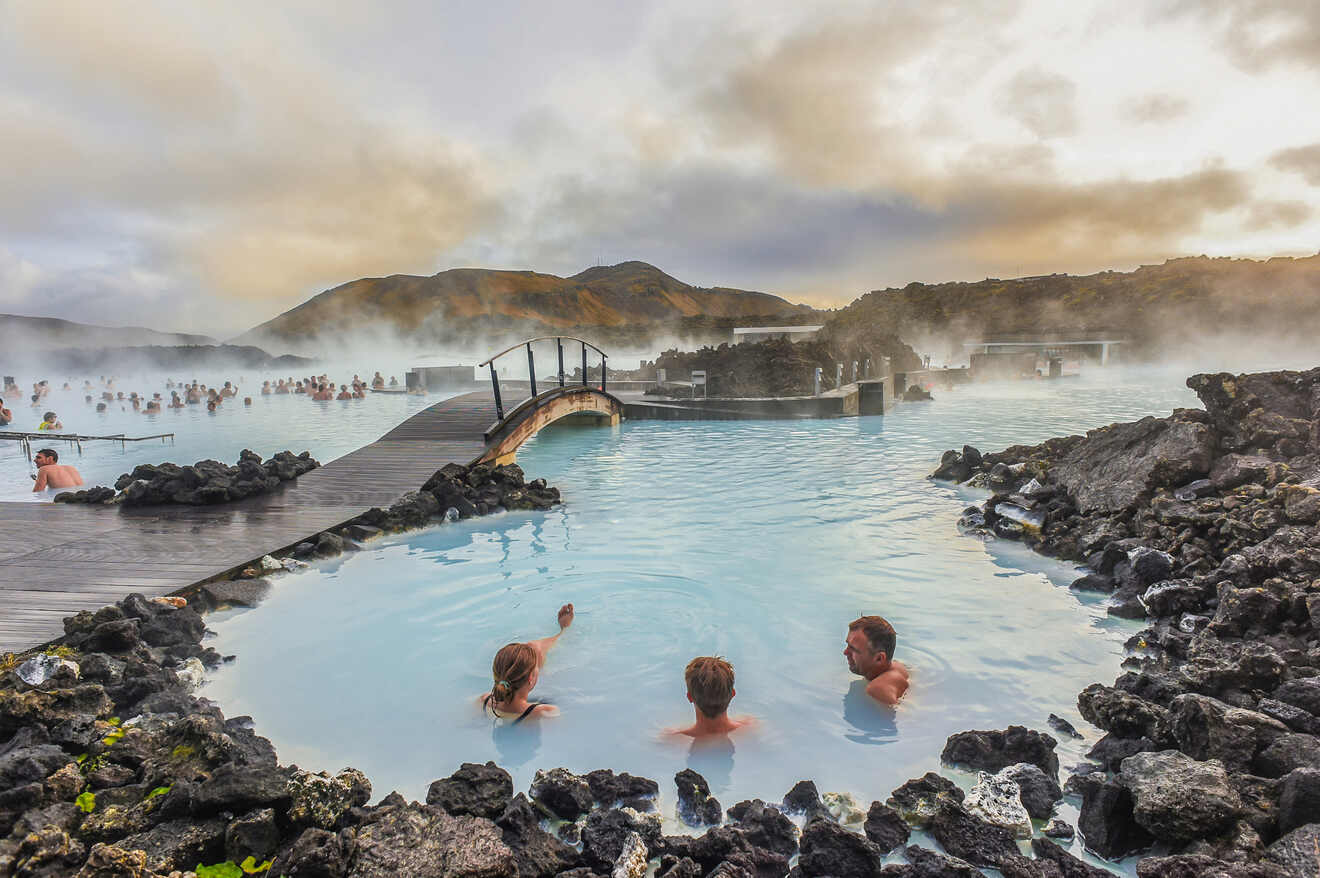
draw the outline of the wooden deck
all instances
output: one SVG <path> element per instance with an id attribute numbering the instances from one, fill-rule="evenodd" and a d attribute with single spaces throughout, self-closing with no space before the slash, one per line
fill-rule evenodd
<path id="1" fill-rule="evenodd" d="M 27 502 L 0 502 L 0 652 L 24 650 L 63 635 L 62 618 L 84 609 L 95 609 L 138 591 L 149 596 L 165 595 L 226 574 L 266 554 L 283 549 L 354 518 L 372 506 L 387 506 L 405 492 L 419 488 L 433 472 L 448 462 L 470 463 L 485 451 L 484 432 L 495 422 L 493 395 L 488 391 L 479 391 L 442 401 L 416 414 L 373 443 L 322 466 L 271 494 L 213 507 L 172 506 L 137 509 Z"/>

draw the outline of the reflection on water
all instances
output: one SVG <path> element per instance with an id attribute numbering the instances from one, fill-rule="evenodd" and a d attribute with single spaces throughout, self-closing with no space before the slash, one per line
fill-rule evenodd
<path id="1" fill-rule="evenodd" d="M 734 765 L 735 746 L 731 736 L 724 735 L 693 739 L 689 748 L 686 766 L 704 776 L 713 790 L 718 789 L 726 789 L 731 785 Z"/>
<path id="2" fill-rule="evenodd" d="M 210 617 L 219 651 L 239 655 L 209 682 L 207 692 L 233 714 L 250 714 L 286 760 L 331 769 L 350 764 L 367 772 L 380 796 L 394 788 L 414 798 L 465 761 L 498 760 L 525 790 L 536 768 L 612 768 L 654 778 L 670 796 L 669 778 L 687 765 L 705 775 L 722 802 L 780 798 L 797 780 L 812 778 L 822 791 L 848 791 L 866 803 L 937 766 L 946 737 L 957 731 L 1021 724 L 1043 728 L 1051 711 L 1086 729 L 1075 708 L 1077 692 L 1091 682 L 1115 677 L 1132 624 L 1108 618 L 1101 602 L 1068 592 L 1074 568 L 1034 556 L 1020 546 L 958 537 L 955 522 L 972 495 L 926 480 L 943 450 L 967 443 L 989 450 L 1189 405 L 1189 393 L 1171 378 L 1165 385 L 1025 382 L 940 394 L 934 403 L 903 406 L 886 418 L 804 422 L 630 422 L 614 429 L 550 428 L 518 453 L 522 467 L 558 486 L 568 502 L 546 514 L 510 513 L 374 542 L 365 550 L 280 579 L 267 603 L 254 612 Z M 503 643 L 553 634 L 556 609 L 573 601 L 578 618 L 552 652 L 534 696 L 559 705 L 561 716 L 499 729 L 470 709 L 473 694 L 490 688 L 490 659 Z M 757 716 L 757 726 L 723 741 L 688 747 L 657 734 L 690 718 L 682 668 L 697 655 L 723 655 L 737 671 L 733 713 Z M 848 623 L 863 612 L 885 615 L 898 631 L 897 657 L 912 670 L 912 687 L 896 711 L 870 704 L 841 654 Z M 1060 742 L 1061 763 L 1077 763 L 1089 742 Z"/>
<path id="3" fill-rule="evenodd" d="M 518 769 L 530 766 L 536 768 L 532 761 L 540 749 L 542 720 L 515 723 L 498 720 L 491 720 L 492 726 L 491 736 L 494 747 L 498 755 L 496 762 L 507 769 Z"/>
<path id="4" fill-rule="evenodd" d="M 843 719 L 852 729 L 843 736 L 854 743 L 869 744 L 882 744 L 895 740 L 898 734 L 897 725 L 897 711 L 894 707 L 880 704 L 866 693 L 866 680 L 858 679 L 851 684 L 843 699 Z"/>

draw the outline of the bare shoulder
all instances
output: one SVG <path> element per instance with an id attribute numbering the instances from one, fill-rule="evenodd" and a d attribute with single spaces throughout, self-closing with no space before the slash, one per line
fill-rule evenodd
<path id="1" fill-rule="evenodd" d="M 543 718 L 550 718 L 560 716 L 560 709 L 554 705 L 548 704 L 539 704 L 534 710 L 532 716 Z"/>
<path id="2" fill-rule="evenodd" d="M 892 706 L 897 704 L 909 687 L 909 674 L 905 667 L 895 664 L 868 683 L 866 691 L 869 695 L 882 703 Z"/>

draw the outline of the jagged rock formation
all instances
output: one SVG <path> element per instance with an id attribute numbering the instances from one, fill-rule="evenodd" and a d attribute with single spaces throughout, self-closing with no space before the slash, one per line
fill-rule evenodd
<path id="1" fill-rule="evenodd" d="M 1320 865 L 1310 846 L 1320 832 L 1320 554 L 1320 369 L 1238 375 L 1205 373 L 1188 378 L 1206 410 L 1188 410 L 986 455 L 973 448 L 947 452 L 934 476 L 986 487 L 995 493 L 982 507 L 967 508 L 960 524 L 967 530 L 1025 541 L 1041 552 L 1086 563 L 1091 571 L 1072 584 L 1075 589 L 1111 593 L 1110 614 L 1148 620 L 1149 627 L 1128 642 L 1135 651 L 1114 686 L 1092 684 L 1078 696 L 1082 716 L 1109 733 L 1088 754 L 1098 765 L 1068 782 L 1083 797 L 1079 828 L 1088 847 L 1105 857 L 1119 857 L 1162 843 L 1176 855 L 1137 869 L 1140 874 L 1315 874 Z"/>

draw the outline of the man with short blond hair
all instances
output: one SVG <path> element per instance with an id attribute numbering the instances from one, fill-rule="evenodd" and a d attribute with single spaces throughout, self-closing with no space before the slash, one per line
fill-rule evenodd
<path id="1" fill-rule="evenodd" d="M 728 706 L 735 694 L 734 683 L 735 675 L 731 664 L 722 657 L 714 656 L 696 657 L 686 665 L 684 677 L 687 687 L 687 699 L 694 705 L 695 723 L 687 728 L 667 730 L 671 733 L 697 738 L 726 734 L 754 723 L 751 717 L 730 718 L 727 713 Z"/>
<path id="2" fill-rule="evenodd" d="M 896 645 L 896 632 L 887 620 L 880 616 L 864 615 L 849 624 L 844 653 L 851 671 L 864 677 L 867 681 L 866 691 L 873 699 L 890 706 L 895 706 L 909 687 L 909 674 L 906 667 L 892 658 Z"/>

